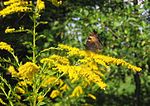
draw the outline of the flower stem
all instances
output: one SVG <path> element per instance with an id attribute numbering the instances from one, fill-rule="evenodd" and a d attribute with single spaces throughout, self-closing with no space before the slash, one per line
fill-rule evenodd
<path id="1" fill-rule="evenodd" d="M 34 23 L 33 28 L 33 34 L 32 32 L 33 36 L 33 48 L 32 46 L 33 53 L 33 57 L 32 62 L 35 63 L 36 61 L 36 19 L 33 15 L 34 19 L 33 17 L 33 25 Z"/>
<path id="2" fill-rule="evenodd" d="M 11 52 L 11 53 L 15 60 L 18 66 L 20 66 L 19 61 L 17 56 L 15 56 L 14 52 Z"/>

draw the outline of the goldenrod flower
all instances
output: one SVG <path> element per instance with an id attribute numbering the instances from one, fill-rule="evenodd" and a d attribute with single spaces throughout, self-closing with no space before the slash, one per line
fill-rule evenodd
<path id="1" fill-rule="evenodd" d="M 6 1 L 5 0 L 4 5 L 7 5 L 5 9 L 4 7 L 4 9 L 0 11 L 0 16 L 4 16 L 15 13 L 22 12 L 26 12 L 31 11 L 31 8 L 29 7 L 31 4 L 32 3 L 24 0 L 8 0 L 10 1 Z"/>
<path id="2" fill-rule="evenodd" d="M 19 87 L 20 86 L 24 86 L 27 87 L 27 83 L 25 81 L 22 81 L 18 82 Z"/>
<path id="3" fill-rule="evenodd" d="M 15 98 L 19 100 L 21 100 L 21 96 L 19 95 L 15 95 Z"/>
<path id="4" fill-rule="evenodd" d="M 7 30 L 6 28 L 5 33 L 11 33 L 15 31 L 15 28 L 11 28 L 7 27 Z"/>
<path id="5" fill-rule="evenodd" d="M 45 9 L 45 5 L 43 1 L 41 0 L 37 0 L 36 8 L 40 11 L 40 10 Z"/>
<path id="6" fill-rule="evenodd" d="M 11 73 L 12 77 L 17 77 L 17 72 L 13 66 L 9 66 L 8 71 Z"/>
<path id="7" fill-rule="evenodd" d="M 96 54 L 93 52 L 81 50 L 77 48 L 68 46 L 67 45 L 59 44 L 58 46 L 63 50 L 67 50 L 68 55 L 72 56 L 76 56 L 85 57 L 82 59 L 90 58 L 94 60 L 95 62 L 104 66 L 107 68 L 109 67 L 105 64 L 115 64 L 117 65 L 128 66 L 126 67 L 135 71 L 139 71 L 138 72 L 142 70 L 140 67 L 137 67 L 130 64 L 121 59 L 113 58 L 108 56 L 97 54 Z"/>
<path id="8" fill-rule="evenodd" d="M 66 50 L 67 50 L 67 54 L 71 56 L 76 55 L 81 56 L 85 56 L 87 53 L 86 52 L 74 47 L 67 46 L 67 45 L 60 44 L 58 45 L 61 49 Z"/>
<path id="9" fill-rule="evenodd" d="M 5 5 L 9 5 L 13 3 L 15 3 L 21 0 L 7 0 L 9 1 L 5 1 L 4 4 Z"/>
<path id="10" fill-rule="evenodd" d="M 21 87 L 17 86 L 16 85 L 15 89 L 17 93 L 25 94 L 25 89 L 24 91 Z"/>
<path id="11" fill-rule="evenodd" d="M 114 58 L 102 55 L 100 55 L 96 54 L 93 58 L 95 59 L 95 61 L 101 60 L 108 64 L 114 64 L 118 65 L 127 66 L 127 68 L 132 69 L 130 70 L 137 71 L 138 72 L 142 70 L 140 67 L 137 67 L 129 63 L 128 63 L 125 61 L 121 59 Z"/>
<path id="12" fill-rule="evenodd" d="M 42 95 L 38 96 L 37 100 L 38 98 L 38 102 L 42 102 L 44 100 L 44 96 L 40 96 Z"/>
<path id="13" fill-rule="evenodd" d="M 72 80 L 72 83 L 80 79 L 81 78 L 82 78 L 87 81 L 90 82 L 92 82 L 98 84 L 99 87 L 103 89 L 107 86 L 106 85 L 103 81 L 102 82 L 101 75 L 104 75 L 101 73 L 97 74 L 93 69 L 92 66 L 90 67 L 89 68 L 88 64 L 76 66 L 64 65 L 57 64 L 56 67 L 57 65 L 57 70 L 60 72 L 62 72 L 68 75 L 70 77 L 68 78 Z"/>
<path id="14" fill-rule="evenodd" d="M 48 63 L 50 65 L 56 63 L 67 65 L 69 64 L 69 60 L 65 57 L 64 57 L 57 55 L 53 55 L 48 58 L 43 58 L 41 61 L 41 63 Z"/>
<path id="15" fill-rule="evenodd" d="M 18 70 L 19 70 L 18 76 L 21 76 L 18 78 L 23 79 L 27 79 L 32 80 L 35 74 L 39 71 L 39 67 L 34 63 L 30 62 L 26 62 L 25 64 L 20 66 Z"/>
<path id="16" fill-rule="evenodd" d="M 89 97 L 95 100 L 96 100 L 96 97 L 94 95 L 90 94 L 88 94 Z"/>
<path id="17" fill-rule="evenodd" d="M 13 48 L 10 47 L 12 46 L 4 42 L 0 42 L 0 48 L 1 50 L 5 50 L 9 52 L 15 51 L 13 49 Z"/>
<path id="18" fill-rule="evenodd" d="M 54 85 L 58 84 L 62 84 L 64 82 L 62 80 L 57 78 L 58 77 L 50 76 L 44 76 L 45 78 L 44 77 L 43 81 L 41 85 L 42 87 L 46 87 L 51 84 Z"/>
<path id="19" fill-rule="evenodd" d="M 72 83 L 73 83 L 81 79 L 81 77 L 84 83 L 84 81 L 87 83 L 83 85 L 85 85 L 93 83 L 97 84 L 101 89 L 105 89 L 107 85 L 103 82 L 102 77 L 105 75 L 101 72 L 104 72 L 104 70 L 108 70 L 110 64 L 115 64 L 117 65 L 128 66 L 126 67 L 135 71 L 140 71 L 141 69 L 141 68 L 134 66 L 128 63 L 121 59 L 118 59 L 107 56 L 94 53 L 90 51 L 86 51 L 78 49 L 79 48 L 72 47 L 65 45 L 60 44 L 58 47 L 68 53 L 66 57 L 64 56 L 53 55 L 48 58 L 45 58 L 41 60 L 41 63 L 46 63 L 49 67 L 54 69 L 61 73 L 68 75 L 68 76 Z M 72 65 L 70 61 L 69 62 L 69 58 L 73 58 L 71 57 L 76 56 L 78 57 L 74 62 Z"/>
<path id="20" fill-rule="evenodd" d="M 78 97 L 84 93 L 81 86 L 77 86 L 73 91 L 71 95 L 69 96 L 72 97 Z"/>
<path id="21" fill-rule="evenodd" d="M 23 80 L 25 81 L 19 81 L 18 84 L 19 86 L 24 87 L 28 87 L 28 85 L 30 85 L 34 82 L 27 80 Z"/>
<path id="22" fill-rule="evenodd" d="M 62 72 L 68 75 L 70 80 L 72 81 L 72 83 L 79 80 L 81 78 L 82 78 L 87 81 L 91 83 L 92 82 L 98 84 L 100 88 L 104 89 L 106 86 L 107 85 L 103 82 L 102 81 L 101 76 L 103 76 L 103 74 L 99 72 L 99 70 L 97 64 L 93 62 L 89 61 L 90 62 L 86 61 L 86 64 L 82 64 L 75 66 L 69 65 L 69 60 L 60 56 L 53 55 L 51 56 L 47 59 L 47 58 L 42 59 L 41 62 L 47 63 L 51 68 L 52 64 L 54 65 L 56 70 L 58 70 L 61 74 Z"/>
<path id="23" fill-rule="evenodd" d="M 69 89 L 68 85 L 66 84 L 64 84 L 60 89 L 60 90 L 65 91 Z"/>
<path id="24" fill-rule="evenodd" d="M 50 96 L 52 99 L 55 98 L 60 95 L 60 91 L 58 90 L 53 90 L 51 94 L 50 95 Z"/>
<path id="25" fill-rule="evenodd" d="M 69 78 L 72 80 L 77 80 L 81 77 L 79 77 L 79 73 L 81 69 L 81 67 L 79 66 L 75 66 L 63 65 L 57 64 L 57 70 L 61 73 L 62 72 L 66 74 L 68 74 Z"/>

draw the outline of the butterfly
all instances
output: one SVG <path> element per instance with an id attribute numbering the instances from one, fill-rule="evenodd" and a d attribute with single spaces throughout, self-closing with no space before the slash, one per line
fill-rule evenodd
<path id="1" fill-rule="evenodd" d="M 102 43 L 97 34 L 98 33 L 94 31 L 94 32 L 90 34 L 87 38 L 86 43 L 86 48 L 91 51 L 94 52 L 98 53 L 98 52 L 102 50 Z"/>

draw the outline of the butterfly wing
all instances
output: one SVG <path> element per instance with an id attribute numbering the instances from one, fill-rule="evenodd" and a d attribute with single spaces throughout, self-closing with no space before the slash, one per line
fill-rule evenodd
<path id="1" fill-rule="evenodd" d="M 102 44 L 99 38 L 98 39 L 98 35 L 95 33 L 91 33 L 88 37 L 86 43 L 86 45 L 87 49 L 92 50 L 90 51 L 96 52 L 100 51 L 102 48 Z"/>

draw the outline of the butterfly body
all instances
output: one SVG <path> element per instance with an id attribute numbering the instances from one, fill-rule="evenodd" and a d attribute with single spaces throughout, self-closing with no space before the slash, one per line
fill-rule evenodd
<path id="1" fill-rule="evenodd" d="M 94 52 L 99 52 L 102 48 L 102 44 L 99 38 L 98 37 L 97 33 L 94 32 L 90 34 L 87 39 L 86 44 L 87 49 Z"/>

